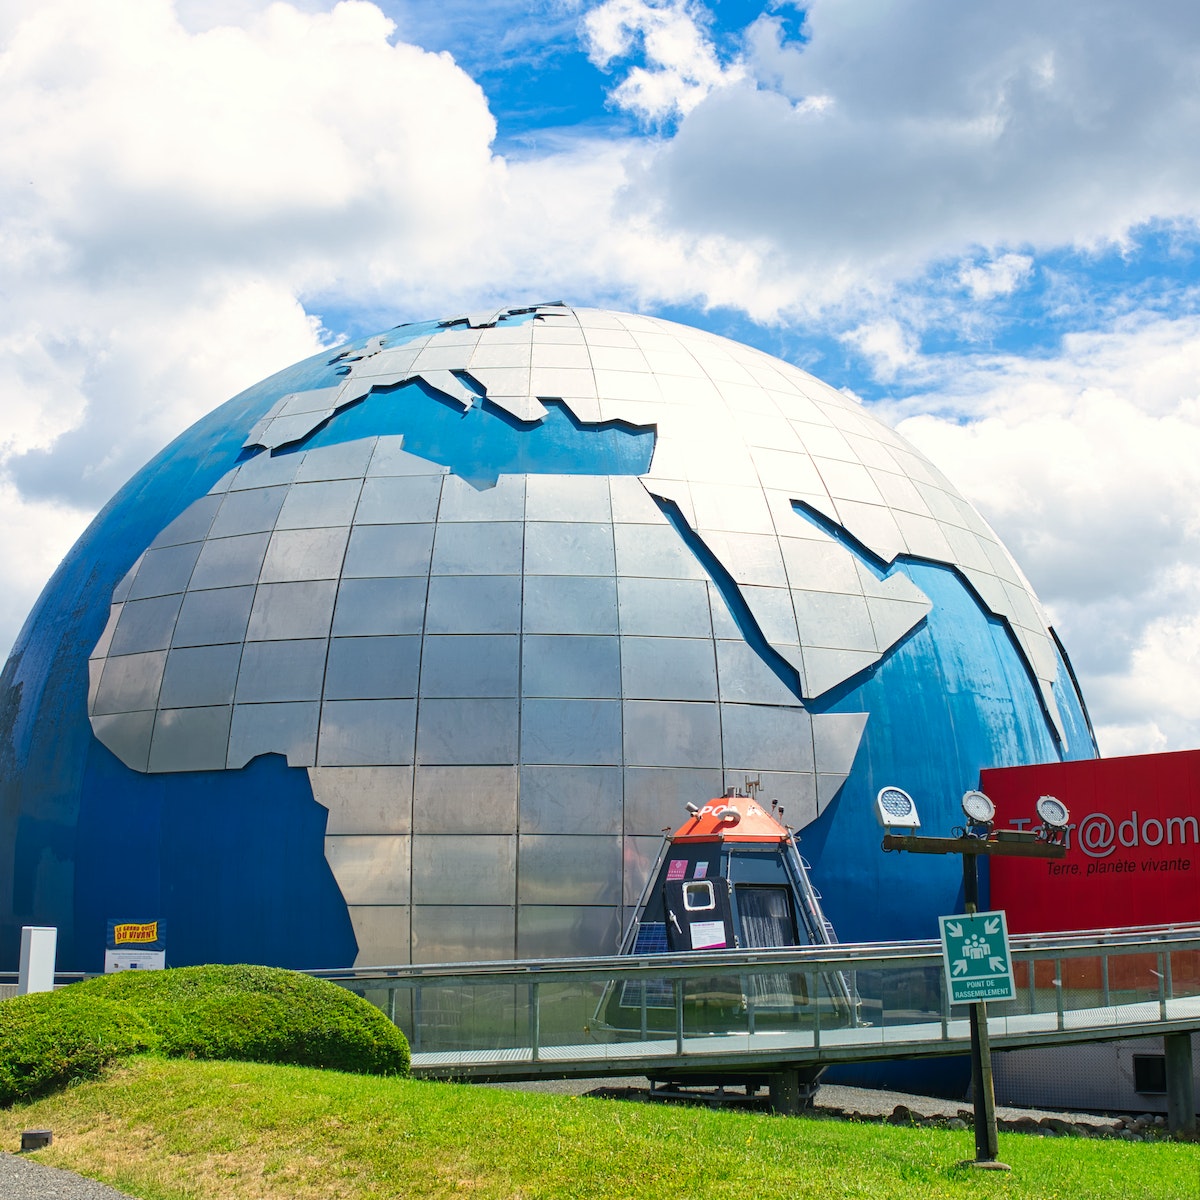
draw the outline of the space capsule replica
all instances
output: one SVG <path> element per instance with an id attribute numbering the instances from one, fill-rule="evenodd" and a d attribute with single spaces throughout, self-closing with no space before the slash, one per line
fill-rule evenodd
<path id="1" fill-rule="evenodd" d="M 836 944 L 834 929 L 825 917 L 793 832 L 784 825 L 782 807 L 761 805 L 755 797 L 732 789 L 701 807 L 689 803 L 689 819 L 666 837 L 620 951 L 635 956 L 741 949 L 768 949 Z M 684 983 L 684 1021 L 690 1028 L 714 1033 L 804 1027 L 820 1020 L 822 1025 L 854 1023 L 853 993 L 844 975 L 835 971 L 729 974 Z M 613 986 L 603 998 L 597 1017 L 607 1028 L 630 1037 L 674 1026 L 678 998 L 669 980 L 660 984 L 626 982 Z"/>

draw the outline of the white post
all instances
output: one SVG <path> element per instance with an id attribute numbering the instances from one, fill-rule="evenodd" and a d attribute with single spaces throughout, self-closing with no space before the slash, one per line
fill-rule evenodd
<path id="1" fill-rule="evenodd" d="M 56 959 L 57 928 L 51 927 L 26 927 L 22 928 L 18 986 L 18 995 L 53 990 Z"/>

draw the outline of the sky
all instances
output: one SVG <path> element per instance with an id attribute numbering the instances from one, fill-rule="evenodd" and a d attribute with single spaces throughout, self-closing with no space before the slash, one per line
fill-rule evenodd
<path id="1" fill-rule="evenodd" d="M 402 322 L 549 299 L 650 313 L 722 333 L 786 358 L 855 396 L 929 455 L 983 512 L 1024 568 L 1071 656 L 1106 756 L 1200 747 L 1200 154 L 1200 7 L 1189 1 L 811 0 L 290 0 L 8 0 L 0 9 L 0 594 L 0 641 L 8 647 L 52 570 L 106 499 L 172 437 L 239 390 L 321 348 Z"/>

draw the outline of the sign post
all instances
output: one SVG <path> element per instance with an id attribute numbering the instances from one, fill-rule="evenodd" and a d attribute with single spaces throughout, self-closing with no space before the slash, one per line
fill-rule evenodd
<path id="1" fill-rule="evenodd" d="M 962 854 L 966 915 L 939 918 L 950 1003 L 970 1003 L 971 1064 L 975 1114 L 975 1161 L 967 1164 L 985 1169 L 1008 1170 L 1008 1166 L 998 1161 L 998 1136 L 986 1012 L 986 999 L 1012 999 L 1015 994 L 1004 913 L 978 913 L 978 859 L 980 855 L 1054 859 L 1065 857 L 1065 846 L 1040 840 L 1032 833 L 996 839 L 990 836 L 929 837 L 886 833 L 882 843 L 884 851 L 904 851 L 921 854 Z"/>

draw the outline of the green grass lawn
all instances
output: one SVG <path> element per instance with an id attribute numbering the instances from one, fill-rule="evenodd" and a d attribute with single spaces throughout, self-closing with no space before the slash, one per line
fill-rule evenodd
<path id="1" fill-rule="evenodd" d="M 1014 1168 L 1010 1175 L 955 1167 L 973 1154 L 972 1133 L 615 1102 L 256 1064 L 145 1058 L 37 1102 L 0 1111 L 0 1146 L 16 1149 L 22 1128 L 50 1127 L 55 1143 L 35 1156 L 40 1161 L 92 1175 L 145 1200 L 196 1200 L 422 1197 L 468 1194 L 481 1197 L 734 1197 L 738 1200 L 864 1198 L 996 1197 L 1062 1200 L 1199 1200 L 1200 1147 L 1166 1142 L 1144 1143 L 1000 1135 L 1001 1158 Z"/>

